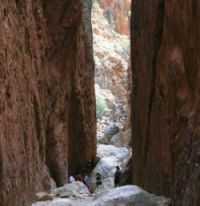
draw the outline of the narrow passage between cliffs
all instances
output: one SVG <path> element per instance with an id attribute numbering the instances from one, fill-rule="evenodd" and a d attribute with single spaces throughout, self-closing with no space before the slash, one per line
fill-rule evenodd
<path id="1" fill-rule="evenodd" d="M 67 186 L 56 189 L 56 195 L 61 197 L 53 201 L 41 202 L 34 204 L 34 206 L 51 206 L 56 205 L 60 206 L 70 204 L 70 202 L 76 205 L 88 205 L 96 198 L 114 188 L 114 176 L 118 165 L 121 171 L 119 186 L 125 184 L 129 181 L 131 184 L 127 171 L 132 156 L 131 141 L 130 116 L 130 103 L 131 81 L 132 82 L 130 64 L 130 22 L 130 1 L 109 1 L 111 2 L 93 0 L 92 16 L 93 40 L 93 46 L 95 65 L 95 90 L 96 96 L 97 140 L 97 156 L 98 162 L 90 174 L 80 174 L 81 176 L 88 175 L 90 180 L 88 182 L 90 193 L 88 193 L 87 187 L 80 183 L 73 183 L 72 186 Z M 55 199 L 47 194 L 42 193 L 38 195 L 38 199 Z M 97 174 L 100 174 L 101 178 L 101 184 L 97 187 Z M 77 176 L 77 174 L 72 174 L 73 176 Z"/>
<path id="2" fill-rule="evenodd" d="M 131 175 L 132 147 L 132 139 L 130 117 L 130 98 L 132 83 L 132 78 L 130 64 L 130 5 L 131 1 L 101 1 L 93 0 L 92 18 L 93 38 L 93 46 L 95 65 L 95 81 L 96 111 L 97 131 L 96 135 L 97 145 L 97 156 L 95 164 L 89 161 L 88 170 L 84 174 L 74 173 L 69 174 L 69 183 L 53 190 L 52 194 L 38 193 L 37 198 L 41 201 L 31 206 L 95 206 L 118 205 L 118 203 L 125 206 L 134 205 L 142 202 L 142 205 L 157 205 L 162 206 L 167 205 L 168 199 L 151 195 L 140 188 L 132 184 Z"/>
<path id="3" fill-rule="evenodd" d="M 108 190 L 114 187 L 113 177 L 117 166 L 119 166 L 123 172 L 128 169 L 127 165 L 130 160 L 132 155 L 131 146 L 130 112 L 130 96 L 132 80 L 131 75 L 131 69 L 129 65 L 130 57 L 130 1 L 94 1 L 92 13 L 93 41 L 93 45 L 95 64 L 95 82 L 96 104 L 97 128 L 97 156 L 101 159 L 93 171 L 93 176 L 97 173 L 102 174 L 102 186 L 96 189 L 95 193 L 101 193 L 101 190 Z M 122 181 L 127 181 L 126 176 Z M 120 184 L 126 184 L 124 182 Z"/>

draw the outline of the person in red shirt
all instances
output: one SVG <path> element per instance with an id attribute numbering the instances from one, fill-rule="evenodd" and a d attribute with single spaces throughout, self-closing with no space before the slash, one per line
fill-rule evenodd
<path id="1" fill-rule="evenodd" d="M 81 174 L 79 174 L 75 176 L 75 180 L 78 181 L 83 182 L 83 178 Z"/>

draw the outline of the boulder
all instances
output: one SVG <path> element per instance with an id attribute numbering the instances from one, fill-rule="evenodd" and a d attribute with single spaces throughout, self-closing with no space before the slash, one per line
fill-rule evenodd
<path id="1" fill-rule="evenodd" d="M 95 178 L 96 173 L 100 173 L 101 174 L 103 179 L 114 175 L 115 167 L 120 164 L 120 163 L 117 158 L 113 156 L 111 156 L 102 158 L 101 159 L 96 166 L 92 173 Z"/>
<path id="2" fill-rule="evenodd" d="M 72 200 L 60 198 L 57 198 L 51 201 L 39 202 L 35 202 L 37 203 L 32 204 L 32 206 L 75 206 L 72 201 Z"/>
<path id="3" fill-rule="evenodd" d="M 97 147 L 97 154 L 100 158 L 113 156 L 114 157 L 118 160 L 117 161 L 122 163 L 123 162 L 127 160 L 131 157 L 131 151 L 129 150 L 125 147 L 116 147 L 112 145 L 98 144 Z"/>
<path id="4" fill-rule="evenodd" d="M 109 143 L 110 139 L 115 135 L 120 132 L 120 131 L 119 127 L 114 124 L 112 124 L 107 127 L 106 128 L 104 132 L 104 141 L 105 143 Z"/>
<path id="5" fill-rule="evenodd" d="M 107 156 L 109 157 L 104 157 L 100 159 L 100 160 L 94 169 L 92 173 L 92 190 L 96 193 L 94 194 L 100 195 L 103 193 L 110 191 L 108 190 L 114 187 L 114 177 L 115 167 L 120 164 L 120 163 L 116 157 L 112 156 Z M 102 185 L 96 187 L 96 174 L 99 173 L 100 173 L 102 177 Z"/>
<path id="6" fill-rule="evenodd" d="M 55 194 L 60 197 L 65 198 L 72 197 L 76 197 L 81 198 L 89 195 L 90 193 L 88 189 L 83 183 L 78 181 L 75 181 L 69 184 L 66 184 L 62 187 L 56 188 L 58 189 L 53 190 L 53 194 Z"/>
<path id="7" fill-rule="evenodd" d="M 92 203 L 89 206 L 137 206 L 165 206 L 170 205 L 170 200 L 166 198 L 157 196 L 150 194 L 139 187 L 134 185 L 129 185 L 127 186 L 120 187 L 118 188 L 112 189 L 107 193 L 98 198 Z"/>
<path id="8" fill-rule="evenodd" d="M 110 143 L 111 144 L 117 147 L 131 147 L 132 142 L 131 129 L 130 129 L 123 131 L 115 135 L 111 138 Z"/>
<path id="9" fill-rule="evenodd" d="M 36 193 L 36 200 L 39 201 L 45 201 L 52 200 L 55 196 L 56 195 L 45 193 L 47 192 L 40 192 Z"/>
<path id="10" fill-rule="evenodd" d="M 101 195 L 109 192 L 111 188 L 112 190 L 114 187 L 114 177 L 112 176 L 113 177 L 108 177 L 103 179 L 103 181 L 102 185 L 99 186 L 95 188 L 95 193 L 96 197 L 100 197 Z"/>

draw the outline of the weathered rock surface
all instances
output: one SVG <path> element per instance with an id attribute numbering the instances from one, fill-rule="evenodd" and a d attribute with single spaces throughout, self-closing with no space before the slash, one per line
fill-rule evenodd
<path id="1" fill-rule="evenodd" d="M 104 11 L 104 15 L 107 19 L 113 28 L 119 33 L 129 35 L 130 31 L 130 10 L 131 0 L 102 0 L 98 1 L 101 7 Z"/>
<path id="2" fill-rule="evenodd" d="M 52 201 L 47 201 L 34 203 L 32 206 L 89 206 L 93 200 L 94 197 L 88 197 L 84 199 L 71 199 L 61 198 L 57 198 Z"/>
<path id="3" fill-rule="evenodd" d="M 50 175 L 56 181 L 57 185 L 62 185 L 65 180 L 67 169 L 75 170 L 78 165 L 82 165 L 87 161 L 95 156 L 95 102 L 94 93 L 92 45 L 90 18 L 91 1 L 71 0 L 48 1 L 36 0 L 32 1 L 1 1 L 0 6 L 0 109 L 0 200 L 2 206 L 28 206 L 37 191 L 49 190 L 50 186 Z"/>
<path id="4" fill-rule="evenodd" d="M 100 158 L 113 156 L 114 157 L 120 162 L 123 162 L 123 160 L 128 160 L 131 156 L 131 152 L 125 147 L 116 147 L 112 145 L 110 145 L 98 144 L 97 149 L 97 154 Z"/>
<path id="5" fill-rule="evenodd" d="M 133 185 L 133 186 L 127 185 L 129 186 L 125 186 L 117 188 L 111 190 L 107 193 L 103 195 L 96 200 L 90 205 L 93 206 L 139 206 L 165 206 L 170 205 L 170 200 L 163 197 L 158 197 L 154 195 L 150 194 L 138 187 Z"/>
<path id="6" fill-rule="evenodd" d="M 82 184 L 84 183 L 77 181 L 75 181 L 69 184 L 66 184 L 63 186 L 55 189 L 52 193 L 58 196 L 59 197 L 64 198 L 75 197 L 82 198 L 88 196 L 90 193 L 88 189 L 85 184 Z"/>
<path id="7" fill-rule="evenodd" d="M 127 147 L 127 148 L 132 146 L 132 136 L 131 129 L 126 129 L 128 130 L 122 131 L 112 137 L 109 143 L 109 144 L 113 145 L 117 147 Z"/>
<path id="8" fill-rule="evenodd" d="M 132 122 L 134 157 L 133 169 L 134 183 L 153 193 L 166 195 L 172 197 L 176 206 L 195 206 L 199 205 L 200 199 L 200 95 L 200 12 L 200 1 L 191 0 L 164 1 L 148 1 L 134 0 L 132 7 L 132 62 L 134 87 L 133 92 L 132 115 Z"/>
<path id="9" fill-rule="evenodd" d="M 109 125 L 106 129 L 105 128 L 104 135 L 105 143 L 109 143 L 112 137 L 118 133 L 120 132 L 120 128 L 116 125 L 114 124 Z"/>
<path id="10" fill-rule="evenodd" d="M 129 117 L 127 113 L 129 105 L 130 93 L 130 86 L 129 75 L 130 44 L 129 34 L 123 35 L 113 27 L 117 21 L 114 15 L 121 15 L 120 23 L 124 26 L 126 21 L 129 22 L 129 19 L 127 19 L 128 11 L 128 1 L 117 1 L 113 0 L 109 1 L 101 0 L 103 1 L 94 1 L 92 12 L 92 23 L 94 39 L 94 48 L 95 70 L 95 76 L 97 108 L 97 138 L 100 139 L 105 135 L 101 133 L 107 125 L 112 124 L 116 124 L 122 129 L 126 127 L 127 123 L 129 123 Z M 104 112 L 98 112 L 102 110 L 104 110 Z M 99 115 L 101 113 L 104 115 Z"/>

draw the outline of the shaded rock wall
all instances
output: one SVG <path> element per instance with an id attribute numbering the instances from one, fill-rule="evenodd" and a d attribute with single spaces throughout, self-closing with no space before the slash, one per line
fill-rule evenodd
<path id="1" fill-rule="evenodd" d="M 134 183 L 144 188 L 150 192 L 161 194 L 172 197 L 176 206 L 197 206 L 200 201 L 200 104 L 200 11 L 200 2 L 195 0 L 159 1 L 144 1 L 134 0 L 132 4 L 132 50 L 133 82 L 134 85 L 132 97 L 132 120 L 134 159 L 133 167 Z"/>
<path id="2" fill-rule="evenodd" d="M 0 5 L 0 107 L 0 196 L 1 206 L 11 206 L 28 205 L 33 198 L 36 191 L 49 189 L 51 176 L 59 186 L 66 181 L 67 169 L 71 171 L 83 166 L 90 158 L 95 157 L 95 103 L 94 96 L 92 44 L 90 17 L 91 1 L 84 1 L 84 6 L 81 0 L 75 0 L 43 1 L 39 0 L 29 1 L 3 1 Z"/>

